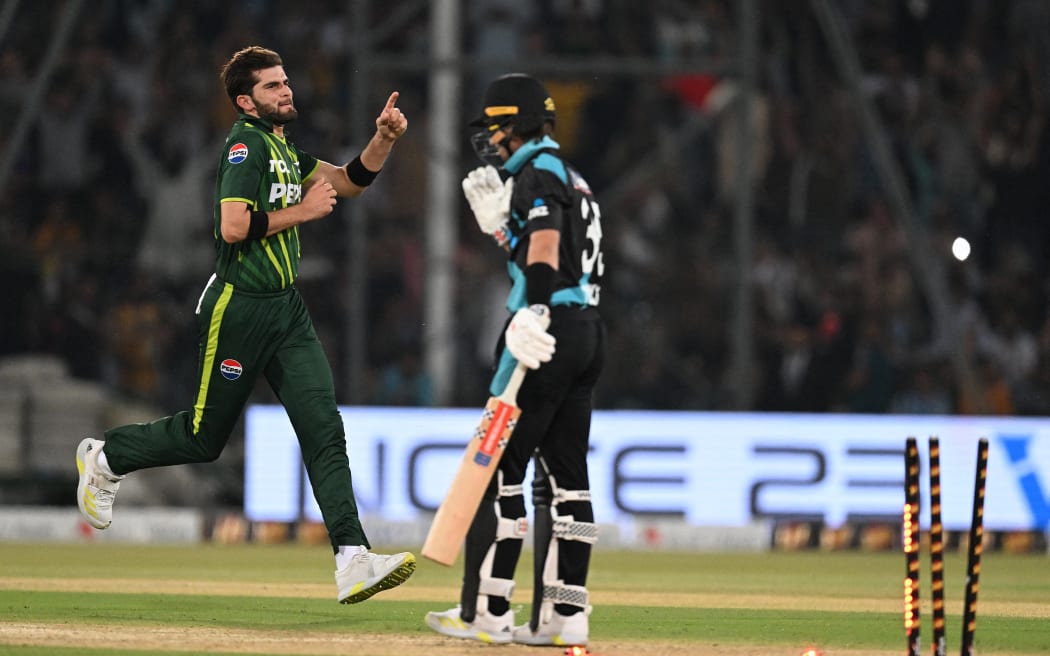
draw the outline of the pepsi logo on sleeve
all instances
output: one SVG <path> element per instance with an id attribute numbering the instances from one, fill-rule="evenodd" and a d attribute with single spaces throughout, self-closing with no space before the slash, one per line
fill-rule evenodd
<path id="1" fill-rule="evenodd" d="M 248 147 L 243 143 L 237 143 L 232 145 L 228 153 L 228 161 L 232 164 L 238 164 L 246 160 L 248 155 Z"/>

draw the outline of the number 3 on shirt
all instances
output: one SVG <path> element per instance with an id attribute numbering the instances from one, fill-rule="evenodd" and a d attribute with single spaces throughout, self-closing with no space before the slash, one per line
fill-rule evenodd
<path id="1" fill-rule="evenodd" d="M 594 248 L 584 248 L 581 258 L 581 269 L 584 280 L 589 281 L 593 272 L 595 279 L 600 279 L 604 272 L 604 263 L 601 248 L 602 231 L 600 220 L 601 213 L 598 203 L 591 198 L 584 197 L 581 202 L 581 214 L 583 219 L 588 222 L 586 238 Z M 587 296 L 587 300 L 590 305 L 598 305 L 600 291 L 600 287 L 597 283 L 585 282 L 582 286 Z"/>

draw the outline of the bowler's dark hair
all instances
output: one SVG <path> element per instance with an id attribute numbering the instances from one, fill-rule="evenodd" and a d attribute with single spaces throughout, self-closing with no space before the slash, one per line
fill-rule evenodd
<path id="1" fill-rule="evenodd" d="M 220 76 L 228 96 L 235 109 L 240 110 L 235 99 L 240 95 L 250 95 L 253 88 L 257 81 L 256 73 L 261 70 L 283 65 L 281 57 L 274 51 L 258 46 L 250 46 L 237 51 L 222 68 Z"/>

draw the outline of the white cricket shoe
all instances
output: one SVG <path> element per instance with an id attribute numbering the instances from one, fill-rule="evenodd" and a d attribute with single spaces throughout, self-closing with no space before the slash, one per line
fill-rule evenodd
<path id="1" fill-rule="evenodd" d="M 85 437 L 80 443 L 76 452 L 76 462 L 79 474 L 77 497 L 79 510 L 87 522 L 96 529 L 106 529 L 112 523 L 112 508 L 116 493 L 124 476 L 111 476 L 103 473 L 98 464 L 98 458 L 105 441 Z"/>
<path id="2" fill-rule="evenodd" d="M 515 628 L 513 632 L 513 642 L 523 644 L 539 646 L 553 645 L 560 646 L 584 646 L 588 643 L 589 623 L 589 609 L 567 616 L 554 612 L 550 620 L 541 623 L 534 633 L 528 623 Z"/>
<path id="3" fill-rule="evenodd" d="M 461 618 L 459 605 L 457 607 L 444 612 L 428 612 L 426 616 L 426 624 L 435 631 L 441 634 L 458 638 L 470 639 L 492 644 L 506 644 L 512 642 L 512 631 L 514 619 L 514 610 L 507 610 L 504 614 L 497 616 L 487 613 L 478 612 L 473 622 L 466 622 Z"/>
<path id="4" fill-rule="evenodd" d="M 367 552 L 353 556 L 348 566 L 336 571 L 335 575 L 339 603 L 350 604 L 365 601 L 379 592 L 393 588 L 405 582 L 412 574 L 416 566 L 416 559 L 412 553 L 404 552 L 392 555 L 380 555 Z"/>

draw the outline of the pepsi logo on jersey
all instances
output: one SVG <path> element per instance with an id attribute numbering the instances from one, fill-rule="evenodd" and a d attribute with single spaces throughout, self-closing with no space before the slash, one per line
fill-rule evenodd
<path id="1" fill-rule="evenodd" d="M 237 143 L 232 145 L 228 153 L 228 161 L 233 164 L 238 164 L 246 160 L 248 155 L 248 147 L 243 143 Z"/>

